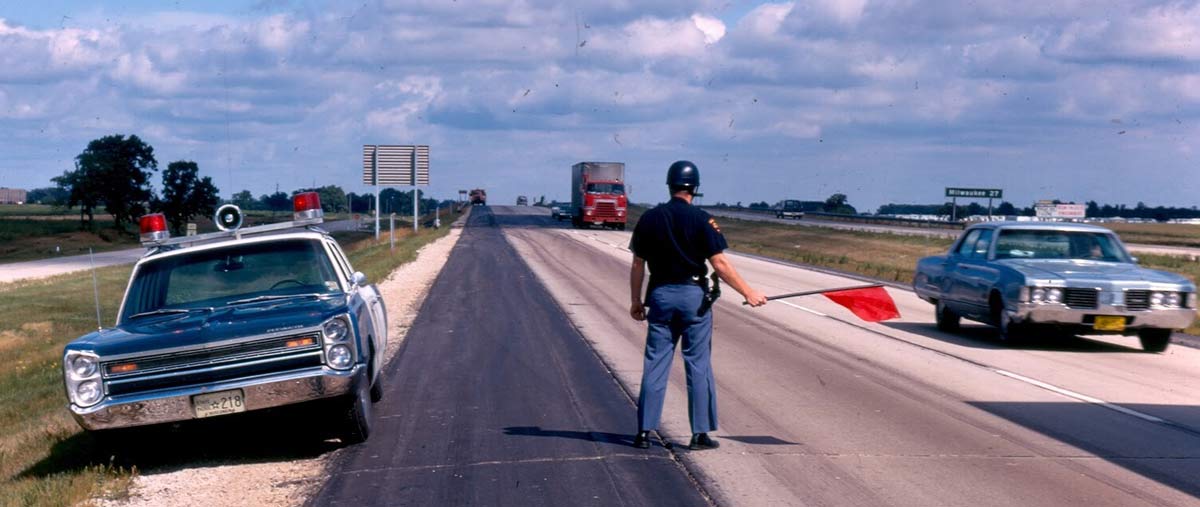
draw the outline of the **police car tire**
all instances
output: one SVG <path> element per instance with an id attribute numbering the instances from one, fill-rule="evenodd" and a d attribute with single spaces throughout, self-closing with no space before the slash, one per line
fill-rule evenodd
<path id="1" fill-rule="evenodd" d="M 380 372 L 376 374 L 374 382 L 371 387 L 370 392 L 370 400 L 372 403 L 376 403 L 382 400 L 384 394 L 383 385 L 384 381 L 382 373 Z"/>
<path id="2" fill-rule="evenodd" d="M 1172 329 L 1144 329 L 1139 331 L 1138 336 L 1144 351 L 1157 353 L 1165 351 L 1169 345 L 1172 333 Z"/>
<path id="3" fill-rule="evenodd" d="M 341 438 L 344 444 L 351 445 L 366 441 L 369 437 L 371 429 L 372 405 L 370 400 L 369 387 L 363 382 L 355 391 L 346 398 L 347 406 L 345 412 Z"/>

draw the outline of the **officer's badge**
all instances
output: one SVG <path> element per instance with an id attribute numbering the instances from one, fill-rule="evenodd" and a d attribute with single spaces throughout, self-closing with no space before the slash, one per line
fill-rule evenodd
<path id="1" fill-rule="evenodd" d="M 709 224 L 716 232 L 721 233 L 721 230 L 718 224 L 715 220 L 714 218 L 710 218 L 708 222 Z"/>

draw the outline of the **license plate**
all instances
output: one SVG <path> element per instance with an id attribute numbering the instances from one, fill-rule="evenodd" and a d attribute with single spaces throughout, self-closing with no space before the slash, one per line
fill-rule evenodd
<path id="1" fill-rule="evenodd" d="M 595 221 L 594 224 L 599 225 L 601 225 L 605 222 L 601 221 Z"/>
<path id="2" fill-rule="evenodd" d="M 237 413 L 245 411 L 245 401 L 242 389 L 231 390 L 195 395 L 192 400 L 196 418 L 202 418 Z"/>
<path id="3" fill-rule="evenodd" d="M 1096 316 L 1094 323 L 1094 329 L 1102 331 L 1124 331 L 1125 329 L 1126 318 L 1122 316 Z"/>

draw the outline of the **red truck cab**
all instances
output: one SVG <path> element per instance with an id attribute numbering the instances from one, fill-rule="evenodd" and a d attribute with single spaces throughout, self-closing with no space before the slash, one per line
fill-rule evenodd
<path id="1" fill-rule="evenodd" d="M 572 169 L 572 222 L 575 227 L 588 227 L 595 225 L 625 230 L 628 201 L 624 176 L 624 164 L 608 162 L 583 162 L 574 165 Z"/>

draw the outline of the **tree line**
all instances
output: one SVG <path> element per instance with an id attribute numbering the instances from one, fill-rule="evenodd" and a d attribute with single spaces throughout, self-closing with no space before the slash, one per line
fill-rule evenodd
<path id="1" fill-rule="evenodd" d="M 114 218 L 114 229 L 123 230 L 145 213 L 160 212 L 165 215 L 174 234 L 180 234 L 187 223 L 197 216 L 211 216 L 220 203 L 219 190 L 208 176 L 200 177 L 198 164 L 193 161 L 181 160 L 170 162 L 161 174 L 162 190 L 157 193 L 151 180 L 159 168 L 153 147 L 135 135 L 126 136 L 117 134 L 94 140 L 75 158 L 75 168 L 51 179 L 55 186 L 30 190 L 27 195 L 27 202 L 79 209 L 81 228 L 95 230 L 95 211 L 102 209 Z M 255 198 L 248 189 L 235 193 L 229 201 L 242 209 L 287 212 L 292 210 L 292 196 L 301 192 L 316 191 L 319 195 L 323 210 L 328 213 L 344 212 L 361 213 L 374 212 L 374 193 L 348 193 L 335 184 L 320 187 L 296 189 L 290 194 L 278 190 Z M 388 188 L 380 191 L 379 204 L 382 213 L 413 214 L 412 192 Z M 426 210 L 452 203 L 429 198 L 418 189 L 418 207 Z"/>
<path id="2" fill-rule="evenodd" d="M 1175 219 L 1185 219 L 1200 218 L 1200 210 L 1195 206 L 1188 208 L 1159 206 L 1151 207 L 1140 201 L 1133 208 L 1123 204 L 1113 205 L 1107 204 L 1101 205 L 1095 201 L 1087 201 L 1085 214 L 1087 218 L 1119 218 L 1164 221 Z M 884 215 L 928 215 L 951 216 L 952 206 L 950 202 L 941 204 L 885 204 L 878 209 L 877 214 Z M 1035 206 L 1019 208 L 1007 201 L 1003 201 L 991 211 L 994 216 L 1036 216 Z M 955 215 L 959 217 L 988 214 L 987 207 L 977 202 L 972 202 L 965 205 L 957 205 Z M 1062 202 L 1055 200 L 1053 204 L 1062 204 Z"/>
<path id="3" fill-rule="evenodd" d="M 141 216 L 150 212 L 162 212 L 166 217 L 172 230 L 179 233 L 188 220 L 199 214 L 212 214 L 218 202 L 218 189 L 209 177 L 199 177 L 199 166 L 193 161 L 181 160 L 170 162 L 162 173 L 162 193 L 155 192 L 152 183 L 152 176 L 159 168 L 153 147 L 134 135 L 127 136 L 114 134 L 91 141 L 75 159 L 75 168 L 51 179 L 56 185 L 51 189 L 35 189 L 29 193 L 28 202 L 42 202 L 48 198 L 54 198 L 54 204 L 70 208 L 79 207 L 81 227 L 95 229 L 95 212 L 102 207 L 114 220 L 114 229 L 122 230 Z"/>

